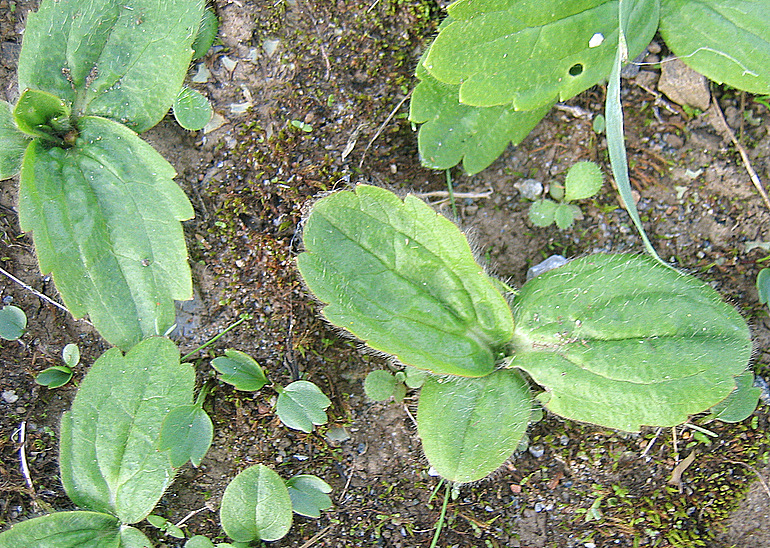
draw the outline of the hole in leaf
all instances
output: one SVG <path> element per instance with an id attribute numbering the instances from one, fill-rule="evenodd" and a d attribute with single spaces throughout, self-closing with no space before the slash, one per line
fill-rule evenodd
<path id="1" fill-rule="evenodd" d="M 572 76 L 577 76 L 583 73 L 583 65 L 580 63 L 575 63 L 569 70 L 569 74 Z"/>

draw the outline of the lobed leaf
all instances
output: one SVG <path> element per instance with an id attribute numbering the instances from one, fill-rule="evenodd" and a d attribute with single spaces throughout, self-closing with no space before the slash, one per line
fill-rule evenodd
<path id="1" fill-rule="evenodd" d="M 181 221 L 193 217 L 192 206 L 182 190 L 173 182 L 174 170 L 156 151 L 125 126 L 103 118 L 87 117 L 79 120 L 80 135 L 74 147 L 63 149 L 32 142 L 25 155 L 20 183 L 19 214 L 22 231 L 32 231 L 41 271 L 51 273 L 66 306 L 77 318 L 87 314 L 105 340 L 126 350 L 145 337 L 164 334 L 175 321 L 174 300 L 191 299 L 192 285 Z"/>
<path id="2" fill-rule="evenodd" d="M 148 515 L 173 479 L 174 473 L 167 454 L 158 450 L 161 426 L 170 409 L 191 403 L 194 384 L 194 373 L 190 364 L 180 364 L 178 349 L 170 340 L 157 337 L 144 340 L 124 356 L 117 348 L 110 349 L 97 359 L 83 380 L 70 410 L 63 415 L 61 422 L 60 463 L 62 482 L 69 497 L 80 507 L 114 514 L 124 523 L 137 523 Z"/>
<path id="3" fill-rule="evenodd" d="M 343 191 L 321 199 L 314 205 L 304 227 L 303 239 L 306 251 L 298 257 L 298 267 L 310 290 L 324 303 L 323 314 L 332 324 L 347 329 L 374 349 L 394 355 L 403 363 L 442 374 L 484 376 L 493 370 L 499 354 L 510 340 L 513 328 L 511 314 L 505 299 L 475 260 L 465 237 L 453 224 L 416 197 L 408 195 L 403 201 L 389 191 L 366 185 L 358 185 L 354 192 Z"/>
<path id="4" fill-rule="evenodd" d="M 138 530 L 131 527 L 122 526 L 116 517 L 103 513 L 80 511 L 59 512 L 31 519 L 15 524 L 8 530 L 0 534 L 0 548 L 146 548 L 152 546 L 151 542 Z"/>
<path id="5" fill-rule="evenodd" d="M 714 81 L 756 94 L 770 94 L 770 73 L 767 69 L 767 60 L 770 56 L 770 10 L 766 3 L 747 0 L 661 0 L 660 32 L 668 47 L 687 65 Z"/>
<path id="6" fill-rule="evenodd" d="M 564 417 L 626 431 L 637 431 L 643 426 L 672 426 L 684 422 L 689 415 L 707 410 L 726 398 L 735 386 L 735 378 L 745 370 L 751 355 L 752 345 L 746 323 L 735 309 L 722 301 L 716 291 L 698 280 L 661 265 L 651 258 L 627 254 L 611 255 L 598 254 L 578 259 L 535 278 L 524 285 L 513 306 L 515 322 L 514 353 L 509 364 L 525 371 L 548 392 L 542 398 L 549 410 Z"/>
<path id="7" fill-rule="evenodd" d="M 20 170 L 24 153 L 31 139 L 18 129 L 13 118 L 11 105 L 4 101 L 0 100 L 0 181 L 18 174 Z"/>
<path id="8" fill-rule="evenodd" d="M 286 481 L 286 484 L 292 504 L 292 508 L 294 512 L 300 515 L 316 519 L 320 517 L 320 512 L 329 508 L 332 506 L 332 500 L 328 495 L 332 490 L 330 486 L 324 481 L 313 475 L 300 474 L 293 477 Z"/>
<path id="9" fill-rule="evenodd" d="M 287 387 L 280 390 L 276 405 L 276 413 L 283 424 L 290 428 L 309 433 L 313 430 L 313 426 L 324 424 L 329 420 L 324 410 L 330 406 L 331 402 L 316 385 L 310 382 L 301 380 L 290 383 Z"/>
<path id="10" fill-rule="evenodd" d="M 418 430 L 426 457 L 433 468 L 443 477 L 453 482 L 466 483 L 481 479 L 493 472 L 507 460 L 516 449 L 524 434 L 529 422 L 532 399 L 527 383 L 518 372 L 511 370 L 498 370 L 484 377 L 474 378 L 449 377 L 445 378 L 429 377 L 425 382 L 420 393 L 417 416 Z"/>
<path id="11" fill-rule="evenodd" d="M 193 53 L 191 46 L 200 26 L 204 10 L 204 0 L 61 0 L 43 2 L 37 12 L 29 13 L 18 68 L 19 89 L 28 88 L 48 92 L 62 99 L 73 108 L 74 115 L 99 115 L 127 124 L 140 133 L 157 124 L 169 110 L 182 84 Z"/>
<path id="12" fill-rule="evenodd" d="M 286 485 L 277 473 L 263 465 L 259 464 L 245 469 L 236 476 L 225 489 L 220 508 L 220 522 L 226 534 L 236 542 L 249 542 L 256 540 L 272 541 L 282 538 L 289 530 L 292 520 L 292 504 Z"/>
<path id="13" fill-rule="evenodd" d="M 448 7 L 448 22 L 441 27 L 422 64 L 436 79 L 459 88 L 459 101 L 464 104 L 478 106 L 512 105 L 516 110 L 529 110 L 544 107 L 558 100 L 566 100 L 599 82 L 610 73 L 618 42 L 618 0 L 459 0 Z M 628 38 L 628 58 L 634 58 L 650 41 L 658 28 L 659 0 L 645 0 L 634 3 L 629 27 L 635 30 Z"/>
<path id="14" fill-rule="evenodd" d="M 433 169 L 448 169 L 462 161 L 464 170 L 469 174 L 478 173 L 495 161 L 511 142 L 515 145 L 522 141 L 550 109 L 551 102 L 534 110 L 515 111 L 512 105 L 481 107 L 461 104 L 459 100 L 459 86 L 443 84 L 425 72 L 414 91 L 410 103 L 410 121 L 421 124 L 418 135 L 418 147 L 423 165 Z"/>

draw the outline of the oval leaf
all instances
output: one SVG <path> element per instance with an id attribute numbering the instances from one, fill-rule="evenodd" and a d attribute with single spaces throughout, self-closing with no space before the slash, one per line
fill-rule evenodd
<path id="1" fill-rule="evenodd" d="M 233 385 L 236 389 L 244 391 L 256 391 L 260 389 L 269 382 L 262 369 L 255 360 L 245 353 L 231 349 L 227 349 L 224 356 L 217 357 L 212 360 L 211 364 L 221 375 L 221 380 L 226 383 Z"/>
<path id="2" fill-rule="evenodd" d="M 756 284 L 759 298 L 759 302 L 763 304 L 767 304 L 770 299 L 770 268 L 762 268 L 757 277 Z"/>
<path id="3" fill-rule="evenodd" d="M 715 406 L 711 410 L 711 418 L 732 423 L 740 422 L 751 416 L 757 406 L 762 390 L 753 386 L 754 379 L 754 375 L 751 371 L 747 371 L 735 378 L 736 388 L 729 394 L 727 398 Z"/>
<path id="4" fill-rule="evenodd" d="M 62 358 L 65 363 L 68 367 L 74 368 L 80 361 L 80 352 L 79 348 L 76 344 L 72 343 L 68 343 L 63 349 L 62 354 Z"/>
<path id="5" fill-rule="evenodd" d="M 50 389 L 58 388 L 69 382 L 73 374 L 70 368 L 65 366 L 54 366 L 46 369 L 36 376 L 35 381 L 39 385 L 48 387 Z"/>
<path id="6" fill-rule="evenodd" d="M 173 113 L 177 123 L 185 129 L 192 131 L 196 131 L 202 129 L 210 120 L 213 114 L 212 108 L 207 98 L 197 91 L 186 86 L 181 88 L 176 98 L 173 108 Z"/>
<path id="7" fill-rule="evenodd" d="M 75 146 L 67 149 L 46 147 L 35 141 L 29 146 L 22 169 L 19 199 L 19 217 L 22 230 L 32 231 L 41 272 L 51 273 L 65 304 L 76 318 L 87 314 L 104 339 L 126 350 L 145 337 L 164 334 L 175 322 L 174 301 L 192 298 L 192 285 L 181 221 L 193 217 L 192 205 L 174 180 L 174 168 L 131 130 L 108 119 L 89 117 L 79 120 L 80 137 Z"/>
<path id="8" fill-rule="evenodd" d="M 61 142 L 56 133 L 62 129 L 61 124 L 69 124 L 70 108 L 62 99 L 50 93 L 37 90 L 25 89 L 14 108 L 13 116 L 17 127 L 23 132 L 31 136 L 51 141 Z"/>
<path id="9" fill-rule="evenodd" d="M 10 341 L 18 339 L 24 334 L 27 324 L 27 317 L 23 310 L 13 305 L 9 305 L 0 309 L 0 338 Z"/>
<path id="10" fill-rule="evenodd" d="M 197 536 L 192 537 L 184 543 L 184 548 L 215 548 L 215 546 L 211 540 L 204 536 L 200 535 L 195 535 Z"/>
<path id="11" fill-rule="evenodd" d="M 240 472 L 230 483 L 225 490 L 220 509 L 220 520 L 223 528 L 228 536 L 238 542 L 249 542 L 256 540 L 272 541 L 283 537 L 289 530 L 292 520 L 292 505 L 286 486 L 277 473 L 263 465 L 255 465 Z"/>
<path id="12" fill-rule="evenodd" d="M 194 384 L 194 373 L 190 364 L 180 364 L 178 348 L 169 340 L 157 337 L 146 339 L 124 355 L 116 348 L 110 349 L 97 359 L 82 382 L 70 410 L 63 415 L 61 423 L 60 466 L 63 485 L 70 499 L 81 507 L 110 513 L 119 517 L 123 523 L 137 523 L 148 515 L 173 479 L 175 472 L 166 453 L 157 451 L 162 422 L 170 409 L 191 403 Z"/>
<path id="13" fill-rule="evenodd" d="M 596 163 L 589 161 L 582 161 L 576 163 L 569 168 L 565 181 L 565 193 L 564 200 L 571 201 L 589 198 L 598 193 L 601 188 L 603 180 L 601 169 Z"/>
<path id="14" fill-rule="evenodd" d="M 752 347 L 748 327 L 738 312 L 723 301 L 712 288 L 696 279 L 666 267 L 647 257 L 626 254 L 612 255 L 599 254 L 578 259 L 527 282 L 514 302 L 516 329 L 512 365 L 524 370 L 547 391 L 545 405 L 551 411 L 567 418 L 627 431 L 638 431 L 642 425 L 673 426 L 684 422 L 689 415 L 707 410 L 728 396 L 735 386 L 734 378 L 746 370 Z"/>
<path id="15" fill-rule="evenodd" d="M 668 47 L 684 62 L 698 72 L 719 83 L 725 83 L 736 88 L 757 94 L 770 94 L 770 73 L 767 69 L 767 60 L 770 56 L 770 11 L 766 3 L 741 0 L 701 0 L 694 2 L 687 0 L 667 0 L 661 3 L 660 31 Z"/>
<path id="16" fill-rule="evenodd" d="M 443 477 L 452 482 L 467 483 L 482 479 L 502 465 L 516 449 L 529 423 L 532 399 L 527 383 L 518 372 L 510 370 L 498 370 L 482 378 L 465 379 L 456 377 L 442 378 L 431 377 L 427 379 L 420 392 L 417 418 L 418 430 L 426 457 L 433 468 Z"/>
<path id="17" fill-rule="evenodd" d="M 315 384 L 307 381 L 295 381 L 280 391 L 276 405 L 276 412 L 279 418 L 287 427 L 310 433 L 315 425 L 325 424 L 328 418 L 324 410 L 331 405 L 331 401 L 327 398 Z"/>
<path id="18" fill-rule="evenodd" d="M 558 205 L 556 202 L 548 199 L 541 199 L 531 204 L 529 211 L 529 219 L 535 226 L 542 227 L 546 227 L 554 222 Z"/>
<path id="19" fill-rule="evenodd" d="M 610 73 L 618 42 L 618 0 L 589 0 L 583 1 L 543 0 L 535 4 L 513 0 L 460 0 L 447 7 L 448 17 L 428 52 L 422 65 L 439 81 L 459 87 L 459 101 L 464 104 L 479 106 L 511 105 L 517 110 L 530 110 L 543 107 L 557 100 L 566 100 L 597 83 Z M 628 25 L 635 31 L 627 37 L 628 56 L 632 59 L 649 43 L 657 30 L 659 3 L 655 0 L 636 2 Z"/>
<path id="20" fill-rule="evenodd" d="M 347 329 L 373 348 L 396 356 L 402 363 L 444 374 L 483 376 L 493 371 L 499 352 L 510 339 L 513 327 L 510 311 L 505 299 L 474 259 L 467 241 L 458 228 L 411 194 L 402 201 L 390 191 L 359 184 L 354 192 L 342 191 L 319 200 L 313 207 L 304 227 L 303 239 L 306 250 L 298 259 L 299 269 L 310 290 L 325 304 L 323 315 L 334 325 Z"/>
<path id="21" fill-rule="evenodd" d="M 320 512 L 329 508 L 332 506 L 332 500 L 328 495 L 332 490 L 328 484 L 316 476 L 310 475 L 297 475 L 286 481 L 286 483 L 292 504 L 293 511 L 297 514 L 316 519 L 320 517 Z"/>
<path id="22" fill-rule="evenodd" d="M 210 9 L 204 10 L 197 34 L 192 44 L 193 54 L 193 60 L 201 59 L 206 54 L 213 44 L 217 34 L 219 26 L 219 21 L 215 13 Z"/>
<path id="23" fill-rule="evenodd" d="M 121 524 L 116 517 L 103 513 L 79 511 L 74 512 L 59 512 L 17 523 L 8 530 L 0 534 L 0 548 L 116 548 L 135 548 L 136 545 L 121 545 Z M 145 546 L 151 546 L 148 540 L 138 531 L 134 530 L 146 540 Z"/>
<path id="24" fill-rule="evenodd" d="M 159 447 L 160 451 L 169 450 L 171 465 L 176 468 L 182 467 L 188 460 L 197 468 L 211 445 L 213 438 L 213 424 L 207 413 L 200 407 L 196 405 L 184 405 L 171 410 L 164 419 L 161 430 Z"/>
<path id="25" fill-rule="evenodd" d="M 366 378 L 364 384 L 364 389 L 366 396 L 375 401 L 384 401 L 393 396 L 396 383 L 396 378 L 390 372 L 383 370 L 376 370 L 369 373 Z"/>

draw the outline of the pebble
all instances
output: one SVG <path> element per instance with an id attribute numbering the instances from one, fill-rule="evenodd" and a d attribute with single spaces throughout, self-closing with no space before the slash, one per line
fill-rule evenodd
<path id="1" fill-rule="evenodd" d="M 543 183 L 534 179 L 525 179 L 517 182 L 513 185 L 519 192 L 523 198 L 534 201 L 540 198 L 543 192 Z"/>
<path id="2" fill-rule="evenodd" d="M 529 452 L 533 457 L 538 458 L 542 457 L 544 454 L 544 446 L 539 444 L 535 445 L 531 445 L 528 449 Z"/>
<path id="3" fill-rule="evenodd" d="M 710 107 L 710 98 L 709 84 L 706 78 L 689 67 L 679 59 L 672 57 L 667 57 L 661 65 L 661 75 L 658 85 L 658 90 L 663 93 L 674 102 L 681 105 L 688 105 L 704 111 Z"/>
<path id="4" fill-rule="evenodd" d="M 10 404 L 15 403 L 19 398 L 19 397 L 15 392 L 14 390 L 7 390 L 2 392 L 2 399 L 6 402 Z"/>

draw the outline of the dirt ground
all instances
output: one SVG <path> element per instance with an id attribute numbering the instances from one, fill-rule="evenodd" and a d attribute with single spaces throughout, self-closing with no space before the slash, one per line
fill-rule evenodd
<path id="1" fill-rule="evenodd" d="M 330 423 L 311 435 L 285 429 L 271 410 L 275 393 L 267 388 L 255 396 L 218 385 L 206 404 L 215 424 L 215 443 L 199 469 L 185 468 L 154 512 L 184 525 L 188 533 L 223 537 L 215 514 L 225 485 L 236 473 L 255 462 L 270 465 L 286 479 L 297 472 L 316 474 L 333 486 L 334 507 L 315 520 L 296 517 L 290 534 L 270 547 L 429 546 L 441 505 L 431 494 L 439 480 L 429 475 L 414 425 L 415 393 L 402 404 L 368 402 L 361 387 L 367 372 L 388 365 L 321 321 L 295 270 L 294 259 L 301 247 L 299 226 L 304 209 L 320 192 L 365 182 L 419 194 L 446 190 L 444 174 L 420 167 L 415 132 L 406 117 L 414 64 L 441 20 L 443 2 L 423 0 L 217 0 L 212 4 L 221 21 L 220 42 L 189 71 L 195 87 L 213 102 L 217 120 L 207 132 L 187 133 L 168 119 L 144 136 L 178 169 L 178 181 L 195 205 L 196 217 L 185 224 L 197 299 L 180 305 L 178 342 L 183 353 L 194 349 L 247 313 L 253 318 L 224 336 L 197 361 L 200 383 L 214 375 L 209 360 L 230 347 L 252 354 L 273 380 L 284 385 L 301 376 L 319 385 L 332 401 Z M 627 435 L 547 416 L 529 428 L 529 446 L 488 479 L 463 488 L 450 505 L 439 547 L 664 547 L 765 548 L 770 545 L 770 490 L 757 479 L 770 477 L 768 407 L 762 402 L 751 418 L 735 426 L 695 418 L 692 422 L 717 434 L 713 439 L 689 427 Z M 755 337 L 754 371 L 761 377 L 770 377 L 770 322 L 753 283 L 768 253 L 749 244 L 770 241 L 770 216 L 712 106 L 706 113 L 683 108 L 656 93 L 658 47 L 638 76 L 623 81 L 629 158 L 644 225 L 662 257 L 713 285 L 746 316 Z M 488 169 L 473 177 L 452 169 L 455 192 L 476 196 L 458 199 L 459 224 L 470 234 L 483 264 L 511 284 L 522 285 L 528 268 L 554 253 L 570 257 L 598 251 L 643 251 L 628 216 L 619 206 L 608 174 L 600 197 L 581 204 L 585 216 L 568 231 L 532 226 L 520 189 L 523 180 L 560 181 L 573 162 L 591 158 L 610 174 L 604 137 L 593 131 L 591 116 L 603 111 L 604 87 L 599 85 L 551 112 L 518 148 L 510 148 Z M 0 296 L 27 311 L 29 330 L 19 341 L 0 343 L 0 529 L 47 511 L 73 508 L 57 479 L 57 425 L 87 367 L 108 347 L 85 321 L 75 320 L 1 275 Z M 770 181 L 770 114 L 765 101 L 712 85 L 712 92 L 761 180 Z M 16 210 L 17 179 L 0 182 L 0 266 L 38 291 L 57 299 L 52 281 L 38 271 L 30 236 L 20 233 Z M 26 15 L 38 2 L 0 0 L 0 99 L 16 102 L 15 71 Z M 35 385 L 34 375 L 59 362 L 63 346 L 78 343 L 83 357 L 72 384 L 52 391 Z M 668 483 L 675 466 L 694 450 L 697 455 L 677 486 Z M 183 546 L 144 523 L 142 529 L 161 546 Z M 28 459 L 29 475 L 21 472 L 20 454 Z"/>

